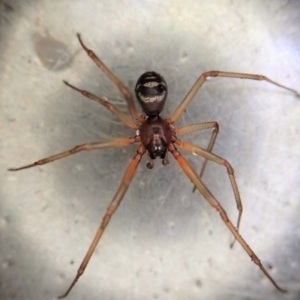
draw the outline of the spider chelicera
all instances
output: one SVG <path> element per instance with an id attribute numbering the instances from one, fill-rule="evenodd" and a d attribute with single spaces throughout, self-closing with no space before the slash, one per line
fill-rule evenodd
<path id="1" fill-rule="evenodd" d="M 211 122 L 201 123 L 174 128 L 172 124 L 176 122 L 182 115 L 195 95 L 206 80 L 211 77 L 225 77 L 258 80 L 263 80 L 293 92 L 299 97 L 300 95 L 297 91 L 274 81 L 265 76 L 252 74 L 216 71 L 211 71 L 203 73 L 176 109 L 172 116 L 166 120 L 159 116 L 164 107 L 168 91 L 166 82 L 162 76 L 154 71 L 146 72 L 140 76 L 136 84 L 135 91 L 136 97 L 142 109 L 144 114 L 141 114 L 136 110 L 132 95 L 124 85 L 91 50 L 86 47 L 82 41 L 79 34 L 77 34 L 81 46 L 94 61 L 118 88 L 125 98 L 131 118 L 107 101 L 88 92 L 78 88 L 64 81 L 66 85 L 88 98 L 101 104 L 114 114 L 126 125 L 134 129 L 136 133 L 134 137 L 124 138 L 119 138 L 101 142 L 83 144 L 61 153 L 43 159 L 31 164 L 18 168 L 8 169 L 12 172 L 48 163 L 71 155 L 81 151 L 106 148 L 121 147 L 136 143 L 140 144 L 133 159 L 127 168 L 117 191 L 111 202 L 96 234 L 69 288 L 60 298 L 66 297 L 84 271 L 105 229 L 124 196 L 130 184 L 143 155 L 146 153 L 149 161 L 146 166 L 151 170 L 154 164 L 153 160 L 161 157 L 163 166 L 168 164 L 168 151 L 172 154 L 183 171 L 202 195 L 219 213 L 222 219 L 234 236 L 234 241 L 238 241 L 253 261 L 280 292 L 287 292 L 277 284 L 262 264 L 258 257 L 248 245 L 239 232 L 239 227 L 243 208 L 233 169 L 227 161 L 211 152 L 218 134 L 219 126 L 217 122 Z M 233 190 L 239 214 L 236 227 L 232 223 L 221 205 L 206 186 L 201 179 L 208 161 L 212 161 L 225 167 Z M 211 139 L 206 150 L 192 143 L 181 141 L 176 135 L 205 129 L 212 129 Z M 199 175 L 185 158 L 177 151 L 177 146 L 205 158 Z"/>

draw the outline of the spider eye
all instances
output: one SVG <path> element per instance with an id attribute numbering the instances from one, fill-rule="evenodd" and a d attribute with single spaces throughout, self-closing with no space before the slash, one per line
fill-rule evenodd
<path id="1" fill-rule="evenodd" d="M 147 72 L 142 74 L 138 80 L 135 89 L 136 96 L 143 110 L 148 116 L 152 116 L 159 115 L 163 108 L 166 100 L 167 94 L 167 85 L 163 77 L 159 74 L 155 72 Z"/>

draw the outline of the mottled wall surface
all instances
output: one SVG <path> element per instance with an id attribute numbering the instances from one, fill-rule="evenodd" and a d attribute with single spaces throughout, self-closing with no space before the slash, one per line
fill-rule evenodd
<path id="1" fill-rule="evenodd" d="M 13 173 L 6 169 L 24 165 L 82 143 L 100 141 L 115 137 L 132 136 L 136 133 L 125 126 L 105 108 L 63 85 L 64 80 L 106 98 L 127 113 L 126 105 L 118 91 L 80 47 L 75 33 L 80 32 L 83 39 L 132 91 L 138 77 L 146 70 L 154 70 L 162 74 L 168 83 L 169 95 L 164 114 L 169 117 L 202 72 L 214 69 L 262 74 L 300 90 L 300 1 L 84 1 L 7 1 L 0 1 L 0 293 L 0 299 L 53 299 L 64 292 L 71 282 L 128 165 L 136 150 L 136 146 L 81 153 L 44 166 Z M 300 204 L 300 163 L 299 140 L 300 101 L 293 94 L 264 82 L 218 78 L 205 83 L 177 125 L 214 121 L 218 121 L 221 129 L 213 151 L 228 160 L 234 167 L 244 206 L 241 233 L 280 285 L 289 290 L 287 295 L 279 294 L 238 244 L 230 250 L 231 235 L 217 214 L 198 193 L 192 193 L 192 185 L 172 159 L 166 168 L 157 159 L 152 170 L 146 168 L 147 159 L 143 159 L 130 188 L 108 227 L 89 265 L 68 299 L 140 299 L 228 299 L 232 300 L 299 299 L 300 295 Z M 233 222 L 237 217 L 236 205 L 225 168 L 210 162 L 203 180 L 225 208 Z M 210 132 L 198 132 L 180 137 L 204 147 L 208 144 Z M 182 151 L 196 168 L 200 168 L 201 159 Z"/>

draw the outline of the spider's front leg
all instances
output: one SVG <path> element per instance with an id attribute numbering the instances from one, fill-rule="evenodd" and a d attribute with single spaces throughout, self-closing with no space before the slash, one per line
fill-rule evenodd
<path id="1" fill-rule="evenodd" d="M 219 213 L 221 218 L 225 224 L 232 233 L 236 239 L 244 249 L 253 261 L 261 270 L 264 274 L 279 291 L 284 293 L 287 292 L 286 290 L 281 288 L 271 276 L 264 267 L 258 257 L 255 253 L 249 246 L 244 239 L 239 233 L 232 223 L 228 217 L 226 212 L 221 205 L 209 190 L 204 184 L 199 177 L 196 172 L 188 162 L 177 150 L 174 144 L 171 144 L 168 149 L 172 154 L 175 158 L 177 162 L 186 175 L 193 183 L 206 200 L 210 203 L 210 205 L 216 209 Z"/>
<path id="2" fill-rule="evenodd" d="M 182 148 L 192 153 L 194 153 L 206 159 L 217 163 L 225 167 L 226 167 L 229 179 L 231 183 L 232 188 L 236 202 L 237 207 L 238 211 L 239 212 L 237 221 L 236 230 L 239 231 L 240 225 L 243 209 L 242 203 L 238 187 L 235 178 L 233 169 L 229 162 L 213 153 L 209 152 L 194 144 L 176 139 L 174 142 Z M 230 246 L 232 248 L 236 240 L 234 239 Z"/>
<path id="3" fill-rule="evenodd" d="M 97 245 L 112 216 L 116 211 L 128 188 L 136 171 L 141 159 L 145 152 L 145 149 L 143 145 L 140 145 L 135 156 L 127 168 L 118 189 L 107 210 L 92 242 L 79 268 L 75 277 L 67 291 L 63 295 L 59 296 L 60 299 L 66 297 L 72 289 L 80 277 L 83 273 Z"/>

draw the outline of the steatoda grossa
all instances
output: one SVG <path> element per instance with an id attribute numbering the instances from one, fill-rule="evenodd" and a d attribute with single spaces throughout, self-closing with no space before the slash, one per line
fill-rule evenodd
<path id="1" fill-rule="evenodd" d="M 143 115 L 136 110 L 133 98 L 127 87 L 117 78 L 93 52 L 84 45 L 78 33 L 78 38 L 82 47 L 93 60 L 118 88 L 125 98 L 131 118 L 111 103 L 86 91 L 78 88 L 64 81 L 66 85 L 88 98 L 97 102 L 104 106 L 122 121 L 126 125 L 135 130 L 135 136 L 127 138 L 120 138 L 94 143 L 82 144 L 64 152 L 59 153 L 22 167 L 9 169 L 11 171 L 16 171 L 48 163 L 76 153 L 81 151 L 114 147 L 121 147 L 136 143 L 140 144 L 135 155 L 127 168 L 117 191 L 111 202 L 96 234 L 81 264 L 73 281 L 67 290 L 60 298 L 66 297 L 84 271 L 105 229 L 124 196 L 130 184 L 143 155 L 147 154 L 148 161 L 147 166 L 149 170 L 153 168 L 155 158 L 161 158 L 163 166 L 168 164 L 168 153 L 170 152 L 186 175 L 203 196 L 219 213 L 225 224 L 253 261 L 280 292 L 287 292 L 279 286 L 264 267 L 257 256 L 247 244 L 239 232 L 239 227 L 243 210 L 240 196 L 232 167 L 226 160 L 212 153 L 212 150 L 218 134 L 219 127 L 217 122 L 211 122 L 201 123 L 174 128 L 172 124 L 176 122 L 182 115 L 195 95 L 206 80 L 210 77 L 227 77 L 257 80 L 263 80 L 288 90 L 300 96 L 297 91 L 276 82 L 265 76 L 252 74 L 216 71 L 211 71 L 203 73 L 176 109 L 170 118 L 165 119 L 160 116 L 167 98 L 168 91 L 166 82 L 162 76 L 155 72 L 146 72 L 140 76 L 136 84 L 135 91 L 136 97 L 142 109 Z M 238 218 L 236 227 L 232 224 L 222 206 L 206 186 L 201 179 L 208 161 L 212 161 L 226 168 L 235 198 L 238 210 Z M 188 133 L 206 129 L 213 129 L 209 144 L 206 150 L 192 143 L 179 140 L 177 134 Z M 188 151 L 201 156 L 205 159 L 199 175 L 177 149 L 178 146 Z"/>

